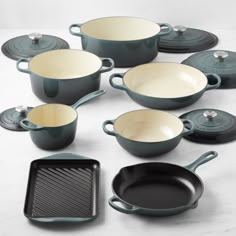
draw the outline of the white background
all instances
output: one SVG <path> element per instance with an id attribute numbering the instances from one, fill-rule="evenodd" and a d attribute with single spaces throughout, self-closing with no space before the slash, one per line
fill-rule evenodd
<path id="1" fill-rule="evenodd" d="M 165 235 L 169 236 L 174 235 L 231 235 L 236 235 L 236 202 L 236 192 L 235 188 L 236 174 L 235 142 L 222 145 L 205 145 L 193 143 L 183 140 L 176 149 L 169 153 L 156 158 L 146 159 L 137 158 L 129 154 L 120 147 L 114 138 L 103 133 L 101 126 L 102 122 L 107 119 L 113 119 L 124 112 L 141 108 L 138 104 L 134 103 L 124 92 L 111 88 L 108 82 L 110 72 L 102 75 L 101 87 L 107 91 L 106 95 L 79 108 L 79 114 L 77 135 L 73 144 L 60 151 L 50 152 L 38 149 L 31 141 L 28 132 L 20 133 L 0 129 L 0 236 L 23 235 L 27 236 L 78 235 L 84 236 L 97 235 Z M 10 38 L 36 31 L 46 34 L 56 35 L 63 38 L 69 42 L 72 48 L 81 48 L 79 38 L 73 36 L 68 33 L 68 26 L 73 23 L 83 22 L 92 18 L 110 15 L 128 15 L 144 17 L 159 22 L 167 22 L 173 25 L 179 24 L 211 30 L 219 37 L 220 41 L 216 48 L 236 51 L 236 21 L 234 1 L 192 1 L 188 0 L 176 1 L 165 0 L 127 1 L 107 1 L 103 0 L 97 1 L 60 1 L 0 0 L 0 45 Z M 30 162 L 35 159 L 44 157 L 59 152 L 72 152 L 100 160 L 102 166 L 100 192 L 100 215 L 94 222 L 78 225 L 42 225 L 30 223 L 23 215 L 23 208 Z M 205 183 L 205 190 L 197 208 L 176 216 L 165 218 L 152 218 L 121 214 L 108 206 L 107 199 L 112 196 L 111 187 L 111 180 L 121 167 L 145 161 L 161 161 L 187 165 L 207 150 L 215 150 L 219 153 L 219 157 L 199 168 L 197 172 Z M 17 71 L 15 67 L 15 61 L 11 60 L 0 54 L 0 111 L 22 104 L 33 106 L 43 104 L 34 95 L 31 90 L 29 76 Z M 178 115 L 191 110 L 201 108 L 217 108 L 227 111 L 236 115 L 236 90 L 213 90 L 205 93 L 203 97 L 192 106 L 171 112 Z M 167 61 L 180 62 L 190 55 L 186 54 L 177 55 L 160 53 L 156 61 Z M 126 69 L 120 69 L 115 71 L 122 72 Z"/>

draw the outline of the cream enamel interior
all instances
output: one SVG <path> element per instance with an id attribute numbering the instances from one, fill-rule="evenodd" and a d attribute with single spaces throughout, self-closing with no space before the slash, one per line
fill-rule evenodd
<path id="1" fill-rule="evenodd" d="M 133 17 L 125 17 L 119 16 L 121 17 L 108 17 L 96 19 L 89 21 L 85 23 L 81 26 L 81 32 L 91 37 L 104 40 L 122 41 L 126 41 L 143 39 L 151 37 L 157 35 L 160 31 L 160 26 L 156 23 L 145 19 Z"/>
<path id="2" fill-rule="evenodd" d="M 115 131 L 121 136 L 131 140 L 143 142 L 159 142 L 171 139 L 179 135 L 183 130 L 183 124 L 181 120 L 175 116 L 169 113 L 157 110 L 144 109 L 142 110 L 138 110 L 126 113 L 118 117 L 115 122 L 114 127 Z"/>
<path id="3" fill-rule="evenodd" d="M 192 95 L 204 89 L 207 84 L 207 79 L 205 75 L 200 71 L 194 68 L 189 66 L 176 63 L 151 63 L 138 66 L 131 69 L 125 74 L 124 78 L 124 82 L 127 87 L 131 90 L 139 94 L 140 94 L 152 97 L 165 98 L 174 98 L 183 97 L 187 96 Z"/>
<path id="4" fill-rule="evenodd" d="M 38 125 L 44 127 L 57 127 L 66 125 L 74 121 L 77 117 L 77 112 L 71 107 L 66 105 L 58 104 L 45 104 L 47 105 L 42 105 L 34 108 L 28 113 L 27 117 L 30 122 L 36 125 Z"/>
<path id="5" fill-rule="evenodd" d="M 100 58 L 93 54 L 85 51 L 80 50 L 66 49 L 61 49 L 59 50 L 55 50 L 46 52 L 39 54 L 32 59 L 29 64 L 29 68 L 33 73 L 43 77 L 54 79 L 70 79 L 82 77 L 90 75 L 96 72 L 101 68 L 102 64 Z"/>

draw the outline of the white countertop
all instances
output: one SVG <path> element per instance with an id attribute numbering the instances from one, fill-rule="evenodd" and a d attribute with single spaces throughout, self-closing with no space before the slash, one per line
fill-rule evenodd
<path id="1" fill-rule="evenodd" d="M 29 236 L 78 235 L 82 236 L 97 235 L 149 235 L 199 235 L 236 235 L 236 184 L 236 142 L 218 145 L 206 145 L 193 143 L 183 139 L 176 149 L 166 154 L 156 158 L 144 159 L 132 156 L 119 146 L 114 137 L 106 135 L 101 128 L 102 122 L 107 119 L 113 119 L 124 112 L 141 108 L 141 106 L 132 101 L 125 92 L 113 89 L 109 84 L 108 79 L 110 74 L 116 71 L 122 72 L 126 69 L 116 69 L 111 72 L 102 74 L 101 87 L 107 91 L 105 95 L 94 101 L 82 106 L 78 110 L 79 115 L 76 140 L 71 145 L 61 151 L 45 151 L 38 148 L 32 143 L 28 132 L 14 132 L 6 130 L 0 127 L 0 216 L 0 236 L 7 236 L 20 235 Z M 72 152 L 99 160 L 101 164 L 100 205 L 100 215 L 95 221 L 76 225 L 47 225 L 33 224 L 24 217 L 23 209 L 30 162 L 35 159 L 51 155 L 60 152 Z M 122 214 L 112 209 L 107 202 L 108 198 L 112 196 L 111 181 L 121 167 L 137 163 L 149 161 L 158 161 L 174 163 L 181 165 L 189 164 L 207 150 L 216 150 L 219 154 L 218 158 L 199 168 L 197 172 L 204 182 L 205 190 L 197 208 L 176 216 L 161 218 L 153 218 Z M 30 106 L 36 106 L 43 103 L 33 94 L 31 89 L 29 75 L 18 72 L 15 66 L 16 62 L 7 58 L 1 52 L 0 57 L 0 111 L 23 104 Z M 215 108 L 224 110 L 236 115 L 236 89 L 230 90 L 214 90 L 206 92 L 200 100 L 191 106 L 172 112 L 178 116 L 187 111 L 200 108 Z M 236 31 L 217 30 L 213 32 L 219 36 L 220 42 L 215 48 L 236 51 Z M 56 35 L 67 40 L 72 48 L 81 48 L 80 39 L 69 34 L 67 30 L 42 30 L 37 31 L 42 33 Z M 0 30 L 0 45 L 10 38 L 21 35 L 31 33 L 32 30 L 26 29 L 24 30 Z M 180 62 L 190 54 L 169 54 L 159 53 L 157 61 L 167 61 Z"/>

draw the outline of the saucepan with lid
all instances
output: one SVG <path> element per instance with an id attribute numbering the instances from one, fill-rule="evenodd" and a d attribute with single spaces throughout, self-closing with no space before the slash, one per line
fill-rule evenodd
<path id="1" fill-rule="evenodd" d="M 198 100 L 203 95 L 205 91 L 218 88 L 220 86 L 221 80 L 217 74 L 208 73 L 210 74 L 205 74 L 194 68 L 186 65 L 175 63 L 150 63 L 134 67 L 123 74 L 117 73 L 110 76 L 110 85 L 114 88 L 126 91 L 129 96 L 136 102 L 143 106 L 155 109 L 175 109 L 187 106 L 192 104 Z M 116 77 L 122 78 L 122 84 L 119 84 L 114 81 Z"/>
<path id="2" fill-rule="evenodd" d="M 20 59 L 17 63 L 17 69 L 22 72 L 30 74 L 32 90 L 37 97 L 43 101 L 49 103 L 60 103 L 70 105 L 74 103 L 79 99 L 89 93 L 98 90 L 100 86 L 100 82 L 101 74 L 111 70 L 114 66 L 113 60 L 109 58 L 100 58 L 91 53 L 80 50 L 68 49 L 62 49 L 60 50 L 55 50 L 42 53 L 35 56 L 31 59 Z M 28 63 L 28 68 L 26 69 L 22 68 L 20 64 L 24 62 Z M 109 66 L 103 67 L 104 63 L 109 64 Z"/>
<path id="3" fill-rule="evenodd" d="M 158 24 L 149 20 L 136 17 L 118 16 L 111 17 L 100 18 L 88 21 L 82 24 L 72 24 L 69 28 L 70 34 L 81 37 L 82 45 L 83 49 L 93 53 L 101 57 L 108 57 L 113 59 L 116 67 L 130 67 L 149 62 L 157 56 L 160 37 L 168 34 L 172 29 L 170 25 L 165 23 L 161 24 Z M 79 28 L 80 32 L 73 31 L 73 28 Z"/>
<path id="4" fill-rule="evenodd" d="M 80 99 L 74 104 L 70 106 L 62 104 L 46 104 L 35 107 L 27 114 L 27 118 L 23 119 L 20 123 L 23 128 L 29 131 L 31 138 L 35 145 L 42 149 L 49 150 L 54 150 L 62 148 L 68 145 L 73 142 L 76 133 L 78 113 L 76 111 L 77 108 L 84 103 L 99 96 L 104 94 L 106 92 L 103 90 L 99 90 L 86 95 Z"/>

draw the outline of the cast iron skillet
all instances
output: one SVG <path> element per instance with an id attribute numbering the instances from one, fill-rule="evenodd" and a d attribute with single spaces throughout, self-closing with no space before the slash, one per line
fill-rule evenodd
<path id="1" fill-rule="evenodd" d="M 197 167 L 217 157 L 218 153 L 214 151 L 210 151 L 205 153 L 192 163 L 184 167 L 168 163 L 154 162 L 143 163 L 122 168 L 113 180 L 112 187 L 114 195 L 109 201 L 110 206 L 123 213 L 132 214 L 138 214 L 154 216 L 165 216 L 174 215 L 185 211 L 189 209 L 197 207 L 198 202 L 203 192 L 203 184 L 200 178 L 194 173 Z M 123 208 L 114 203 L 119 202 L 123 204 Z"/>

